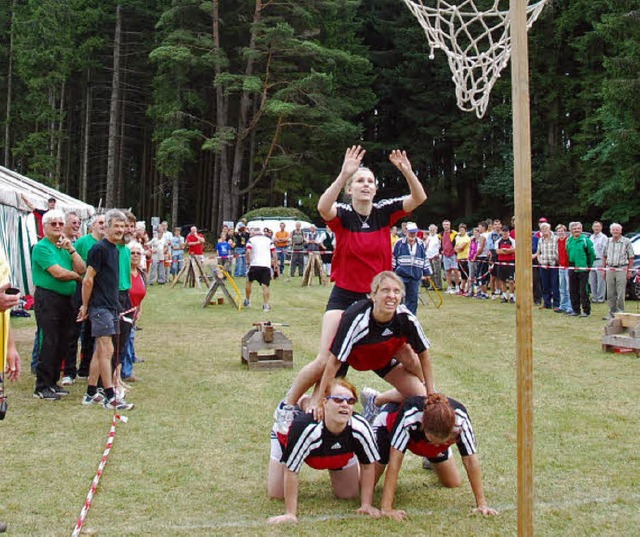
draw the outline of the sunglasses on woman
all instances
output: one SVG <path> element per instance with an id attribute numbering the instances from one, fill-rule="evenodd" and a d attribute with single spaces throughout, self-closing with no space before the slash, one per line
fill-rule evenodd
<path id="1" fill-rule="evenodd" d="M 357 398 L 353 397 L 336 395 L 330 395 L 325 398 L 335 401 L 338 404 L 345 402 L 349 405 L 353 405 L 357 402 Z"/>

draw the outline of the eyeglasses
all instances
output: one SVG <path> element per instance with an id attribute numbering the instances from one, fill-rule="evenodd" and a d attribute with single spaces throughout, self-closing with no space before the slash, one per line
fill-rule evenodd
<path id="1" fill-rule="evenodd" d="M 142 253 L 141 252 L 137 252 L 133 251 L 132 250 L 131 255 L 142 255 Z"/>
<path id="2" fill-rule="evenodd" d="M 346 402 L 349 405 L 353 405 L 357 402 L 357 398 L 353 397 L 346 396 L 332 395 L 328 395 L 330 396 L 326 396 L 326 399 L 332 400 L 339 404 Z"/>
<path id="3" fill-rule="evenodd" d="M 64 222 L 49 222 L 48 224 L 52 226 L 53 227 L 62 227 L 64 226 Z"/>

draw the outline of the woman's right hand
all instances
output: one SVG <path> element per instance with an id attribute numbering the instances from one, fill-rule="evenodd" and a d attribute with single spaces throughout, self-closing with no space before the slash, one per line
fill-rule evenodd
<path id="1" fill-rule="evenodd" d="M 366 154 L 366 150 L 359 145 L 346 149 L 345 155 L 341 171 L 341 175 L 346 179 L 352 176 L 357 171 L 360 166 L 364 156 Z"/>
<path id="2" fill-rule="evenodd" d="M 285 514 L 283 515 L 273 516 L 268 519 L 269 524 L 292 523 L 297 523 L 298 521 L 297 516 L 293 514 Z"/>

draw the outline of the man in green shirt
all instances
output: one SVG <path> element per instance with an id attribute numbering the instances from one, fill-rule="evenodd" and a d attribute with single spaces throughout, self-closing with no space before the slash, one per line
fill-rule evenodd
<path id="1" fill-rule="evenodd" d="M 65 223 L 65 216 L 62 211 L 54 209 L 45 214 L 42 221 L 44 237 L 34 247 L 32 253 L 32 271 L 33 281 L 36 288 L 34 295 L 35 302 L 34 306 L 40 338 L 40 353 L 36 369 L 36 385 L 33 397 L 48 400 L 56 400 L 69 393 L 57 384 L 60 374 L 61 363 L 67 351 L 71 324 L 75 321 L 73 317 L 71 299 L 76 289 L 76 282 L 80 281 L 86 269 L 86 265 L 70 241 L 62 234 Z"/>
<path id="2" fill-rule="evenodd" d="M 89 233 L 79 238 L 75 243 L 75 247 L 86 264 L 89 251 L 92 247 L 104 238 L 106 233 L 105 224 L 105 214 L 97 214 L 92 221 Z M 80 339 L 81 337 L 80 363 L 78 367 L 77 376 L 81 378 L 87 378 L 89 374 L 89 369 L 94 347 L 94 339 L 91 335 L 91 327 L 90 320 L 88 319 L 81 323 L 81 328 Z M 81 283 L 79 283 L 80 295 L 80 304 L 81 302 Z"/>
<path id="3" fill-rule="evenodd" d="M 567 240 L 566 247 L 570 269 L 569 272 L 569 284 L 570 296 L 573 312 L 569 315 L 573 316 L 588 317 L 591 312 L 591 305 L 587 288 L 589 277 L 589 269 L 593 266 L 596 256 L 593 244 L 590 239 L 583 235 L 583 228 L 581 222 L 571 222 L 569 226 L 571 235 Z M 582 306 L 582 313 L 579 312 Z"/>

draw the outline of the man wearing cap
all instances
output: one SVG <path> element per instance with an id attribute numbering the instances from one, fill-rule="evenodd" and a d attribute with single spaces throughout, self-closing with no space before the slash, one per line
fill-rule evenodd
<path id="1" fill-rule="evenodd" d="M 57 200 L 51 196 L 48 200 L 46 210 L 36 208 L 28 198 L 21 192 L 21 197 L 25 203 L 29 208 L 32 212 L 36 221 L 37 233 L 38 240 L 44 238 L 44 231 L 43 224 L 42 220 L 44 215 L 50 210 L 56 209 Z"/>
<path id="2" fill-rule="evenodd" d="M 393 250 L 392 267 L 396 273 L 403 280 L 405 287 L 405 303 L 408 310 L 416 316 L 417 311 L 419 290 L 421 281 L 432 274 L 431 266 L 426 254 L 426 249 L 424 243 L 417 238 L 418 226 L 412 222 L 408 222 L 406 228 L 406 235 L 401 239 L 396 242 Z"/>
<path id="3" fill-rule="evenodd" d="M 246 253 L 246 246 L 250 237 L 245 224 L 243 221 L 238 223 L 236 231 L 233 235 L 232 240 L 235 246 L 234 250 L 235 260 L 235 265 L 234 276 L 239 277 L 245 277 L 247 272 Z"/>

